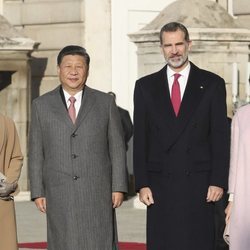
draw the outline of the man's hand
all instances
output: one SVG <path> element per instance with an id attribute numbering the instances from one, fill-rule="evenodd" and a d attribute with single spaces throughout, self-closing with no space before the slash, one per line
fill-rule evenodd
<path id="1" fill-rule="evenodd" d="M 1 181 L 0 184 L 0 197 L 6 197 L 10 195 L 10 194 L 16 190 L 17 184 L 15 183 L 10 183 L 3 181 Z"/>
<path id="2" fill-rule="evenodd" d="M 40 198 L 36 198 L 35 201 L 34 201 L 38 209 L 39 210 L 44 213 L 46 213 L 46 198 L 44 197 L 38 197 Z"/>
<path id="3" fill-rule="evenodd" d="M 117 208 L 121 206 L 123 202 L 124 196 L 125 195 L 121 192 L 113 192 L 112 194 L 112 198 L 113 208 Z"/>
<path id="4" fill-rule="evenodd" d="M 150 188 L 146 187 L 142 188 L 141 188 L 139 192 L 139 198 L 141 202 L 148 206 L 151 206 L 149 205 L 154 204 L 153 196 Z"/>
<path id="5" fill-rule="evenodd" d="M 219 201 L 222 197 L 224 190 L 223 192 L 223 188 L 215 186 L 209 186 L 207 196 L 206 198 L 207 202 L 214 202 Z"/>

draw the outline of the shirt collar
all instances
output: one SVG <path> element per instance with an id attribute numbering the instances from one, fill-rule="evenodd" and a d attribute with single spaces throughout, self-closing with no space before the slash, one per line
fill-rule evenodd
<path id="1" fill-rule="evenodd" d="M 180 74 L 182 76 L 186 76 L 188 75 L 190 71 L 190 66 L 191 68 L 189 61 L 188 63 L 184 69 L 177 73 Z M 168 65 L 167 67 L 167 74 L 170 78 L 171 77 L 178 72 L 173 71 Z"/>
<path id="2" fill-rule="evenodd" d="M 77 101 L 81 100 L 82 96 L 82 94 L 83 90 L 82 90 L 78 92 L 73 96 L 76 98 L 76 102 Z M 72 96 L 67 92 L 67 91 L 63 89 L 63 91 L 65 98 L 66 102 L 68 102 L 70 97 Z"/>

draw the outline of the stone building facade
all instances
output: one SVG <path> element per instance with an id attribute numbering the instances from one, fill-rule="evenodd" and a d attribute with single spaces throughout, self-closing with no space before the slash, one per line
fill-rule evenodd
<path id="1" fill-rule="evenodd" d="M 250 29 L 250 5 L 248 0 L 231 0 L 232 2 L 232 12 L 234 16 L 238 18 L 238 19 L 241 24 L 241 26 L 246 28 Z"/>

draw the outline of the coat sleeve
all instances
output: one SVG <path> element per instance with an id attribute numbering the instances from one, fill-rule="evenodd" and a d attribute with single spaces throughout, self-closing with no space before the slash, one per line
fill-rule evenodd
<path id="1" fill-rule="evenodd" d="M 7 132 L 6 153 L 6 158 L 8 158 L 6 169 L 7 169 L 6 174 L 5 174 L 7 178 L 6 181 L 10 183 L 17 183 L 21 173 L 21 170 L 23 162 L 23 157 L 20 146 L 19 139 L 15 125 L 13 121 L 9 119 L 6 125 L 7 127 Z"/>
<path id="2" fill-rule="evenodd" d="M 210 130 L 211 128 L 210 134 L 210 138 L 212 158 L 212 169 L 210 181 L 210 185 L 217 186 L 221 187 L 227 190 L 228 186 L 228 180 L 230 145 L 230 134 L 229 130 L 230 126 L 227 118 L 226 97 L 225 83 L 223 79 L 219 77 L 218 81 L 217 86 L 214 91 L 212 100 L 211 111 L 210 109 L 211 116 L 210 123 L 211 121 Z"/>
<path id="3" fill-rule="evenodd" d="M 122 128 L 120 115 L 117 107 L 113 98 L 109 99 L 111 100 L 109 108 L 109 117 L 108 134 L 108 138 L 109 152 L 111 161 L 112 171 L 112 192 L 127 192 L 128 189 L 127 184 L 126 161 L 126 154 L 125 145 Z"/>
<path id="4" fill-rule="evenodd" d="M 43 176 L 43 164 L 44 160 L 43 147 L 42 132 L 37 109 L 36 104 L 34 101 L 32 105 L 31 120 L 29 136 L 29 154 L 28 165 L 30 182 L 31 196 L 32 201 L 36 198 L 40 197 L 44 197 Z"/>
<path id="5" fill-rule="evenodd" d="M 141 87 L 138 81 L 137 81 L 135 86 L 134 97 L 134 138 L 133 143 L 134 141 L 133 152 L 133 161 L 135 180 L 135 185 L 136 191 L 138 191 L 142 188 L 148 186 L 148 182 L 146 162 L 147 146 L 147 138 L 146 140 L 147 132 L 147 123 L 146 106 L 142 92 Z"/>
<path id="6" fill-rule="evenodd" d="M 238 162 L 238 151 L 239 145 L 238 147 L 239 141 L 239 130 L 238 117 L 237 113 L 236 113 L 232 120 L 231 135 L 231 144 L 230 161 L 229 180 L 229 184 L 228 193 L 234 193 L 235 189 L 236 179 L 237 175 L 237 171 L 238 167 L 237 168 Z"/>

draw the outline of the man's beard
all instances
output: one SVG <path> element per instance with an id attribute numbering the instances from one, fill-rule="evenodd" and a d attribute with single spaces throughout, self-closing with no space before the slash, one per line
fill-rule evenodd
<path id="1" fill-rule="evenodd" d="M 177 59 L 179 60 L 172 60 L 172 58 L 166 59 L 167 64 L 171 67 L 174 68 L 179 68 L 183 66 L 188 60 L 188 56 L 186 55 L 182 55 L 184 56 L 181 56 Z"/>

